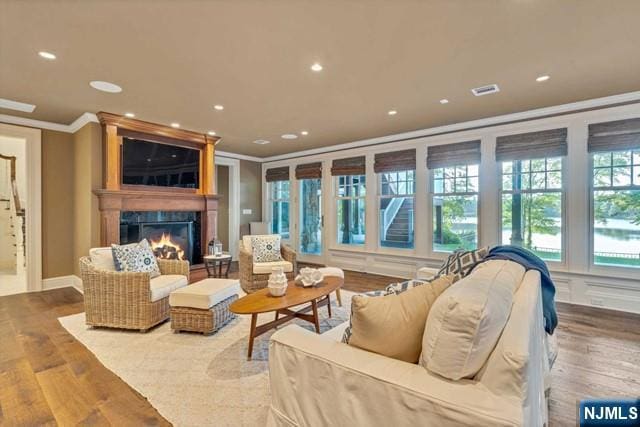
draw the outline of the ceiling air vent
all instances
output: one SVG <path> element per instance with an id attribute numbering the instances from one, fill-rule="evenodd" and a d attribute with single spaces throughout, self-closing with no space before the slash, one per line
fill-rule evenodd
<path id="1" fill-rule="evenodd" d="M 500 90 L 497 84 L 490 84 L 492 85 L 488 85 L 476 88 L 471 89 L 472 93 L 476 96 L 481 96 L 496 93 L 500 91 Z"/>

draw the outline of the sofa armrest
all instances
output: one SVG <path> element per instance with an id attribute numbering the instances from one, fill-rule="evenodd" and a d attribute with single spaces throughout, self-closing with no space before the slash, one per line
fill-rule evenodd
<path id="1" fill-rule="evenodd" d="M 96 269 L 91 263 L 88 257 L 84 257 L 80 259 L 80 268 L 85 304 L 89 305 L 100 304 L 104 301 L 113 301 L 116 295 L 118 300 L 124 303 L 129 303 L 133 301 L 150 301 L 150 274 L 138 272 L 121 272 Z"/>
<path id="2" fill-rule="evenodd" d="M 280 330 L 271 337 L 269 349 L 269 365 L 271 392 L 272 397 L 269 418 L 269 425 L 297 425 L 301 426 L 330 425 L 352 425 L 383 426 L 394 425 L 400 420 L 406 425 L 458 426 L 463 425 L 506 426 L 521 425 L 521 411 L 517 401 L 499 399 L 478 382 L 469 380 L 449 381 L 429 372 L 421 366 L 392 359 L 357 348 L 314 333 L 292 324 Z"/>
<path id="3" fill-rule="evenodd" d="M 189 280 L 190 272 L 190 266 L 188 261 L 179 260 L 175 260 L 157 259 L 158 264 L 162 275 L 167 275 L 171 274 L 178 275 L 185 275 Z"/>

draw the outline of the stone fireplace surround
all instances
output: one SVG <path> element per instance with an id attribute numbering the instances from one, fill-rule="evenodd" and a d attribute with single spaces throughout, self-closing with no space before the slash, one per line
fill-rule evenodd
<path id="1" fill-rule="evenodd" d="M 93 190 L 99 201 L 101 245 L 120 244 L 120 233 L 121 213 L 131 211 L 148 211 L 201 212 L 201 250 L 203 255 L 209 241 L 215 238 L 217 233 L 217 196 L 214 192 L 214 146 L 219 138 L 193 132 L 127 118 L 122 116 L 102 112 L 97 114 L 103 128 L 103 181 L 104 189 Z M 200 151 L 200 187 L 196 189 L 188 189 L 165 187 L 138 186 L 121 184 L 121 148 L 123 136 L 134 135 L 154 142 L 196 148 Z M 192 270 L 205 268 L 202 264 L 191 265 Z"/>

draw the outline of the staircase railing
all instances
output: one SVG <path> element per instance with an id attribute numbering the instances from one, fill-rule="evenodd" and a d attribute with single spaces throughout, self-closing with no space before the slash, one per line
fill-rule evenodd
<path id="1" fill-rule="evenodd" d="M 7 156 L 0 153 L 0 160 L 4 160 L 9 161 L 10 165 L 9 182 L 10 185 L 11 199 L 10 205 L 12 208 L 16 223 L 20 221 L 21 237 L 21 245 L 23 249 L 23 254 L 26 258 L 26 219 L 25 210 L 22 206 L 18 190 L 16 164 L 17 158 L 14 156 Z M 16 225 L 14 222 L 14 234 L 17 235 Z M 18 245 L 18 240 L 16 237 L 16 250 Z"/>

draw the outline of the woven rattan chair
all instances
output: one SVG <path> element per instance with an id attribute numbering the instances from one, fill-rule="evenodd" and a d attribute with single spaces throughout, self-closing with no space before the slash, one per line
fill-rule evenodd
<path id="1" fill-rule="evenodd" d="M 239 246 L 239 276 L 242 289 L 247 293 L 251 293 L 264 288 L 267 287 L 270 274 L 253 274 L 253 259 L 252 252 L 246 249 L 243 241 L 241 239 Z M 285 273 L 289 280 L 293 280 L 295 276 L 297 268 L 296 263 L 296 252 L 287 245 L 281 244 L 281 254 L 283 259 L 293 264 L 293 271 Z"/>
<path id="2" fill-rule="evenodd" d="M 151 302 L 150 277 L 149 273 L 120 272 L 97 269 L 92 265 L 90 257 L 82 257 L 80 261 L 80 269 L 83 286 L 86 317 L 86 324 L 90 326 L 109 327 L 127 329 L 135 329 L 145 332 L 150 328 L 168 319 L 170 309 L 168 296 L 155 302 Z M 183 275 L 189 278 L 189 265 L 188 261 L 158 259 L 159 267 L 162 275 Z"/>

